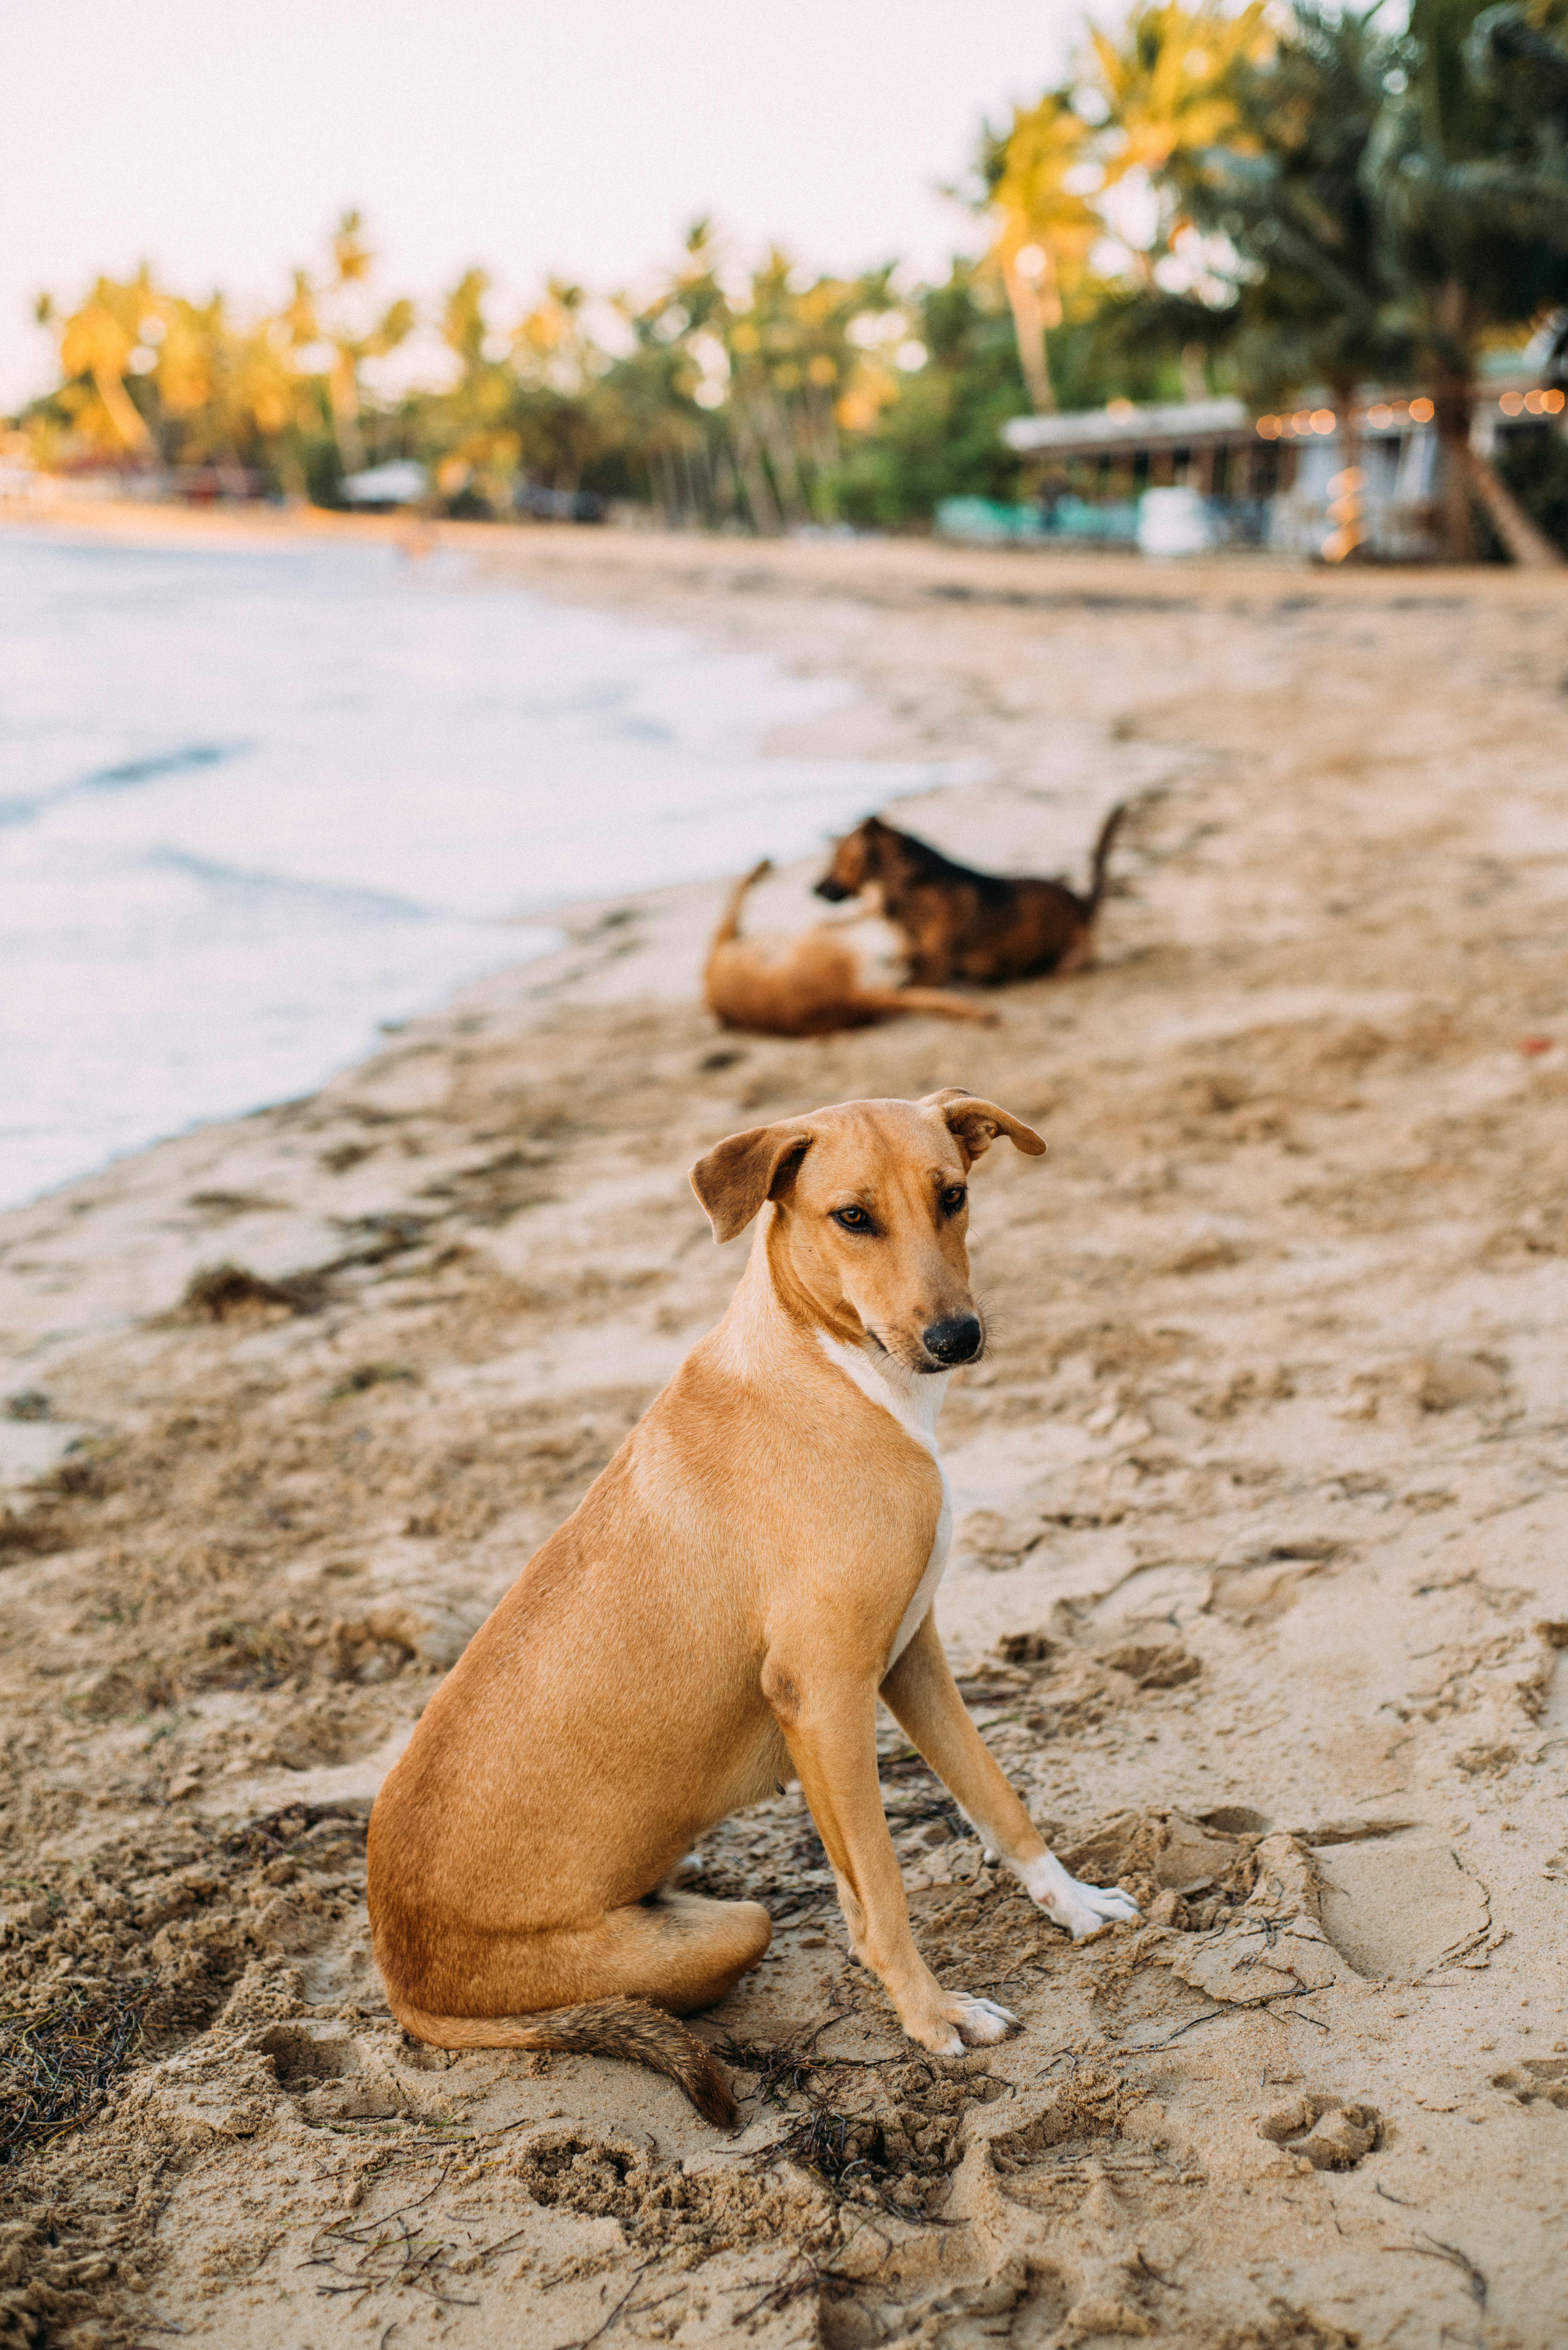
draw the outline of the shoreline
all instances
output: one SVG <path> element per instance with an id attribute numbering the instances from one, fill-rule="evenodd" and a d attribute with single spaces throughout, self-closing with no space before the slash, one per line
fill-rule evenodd
<path id="1" fill-rule="evenodd" d="M 272 1105 L 317 1090 L 374 1054 L 378 1034 L 394 1034 L 410 1020 L 426 1020 L 438 1014 L 468 988 L 510 971 L 514 963 L 555 959 L 555 969 L 570 933 L 580 929 L 588 909 L 597 912 L 617 898 L 638 903 L 649 897 L 649 888 L 628 889 L 607 878 L 596 882 L 591 871 L 570 879 L 566 868 L 552 876 L 554 885 L 535 902 L 526 902 L 518 910 L 484 918 L 458 905 L 431 905 L 424 909 L 450 926 L 464 926 L 475 934 L 475 945 L 465 959 L 478 978 L 454 978 L 439 957 L 421 990 L 410 967 L 391 980 L 392 998 L 372 1008 L 377 1017 L 347 1049 L 340 1033 L 330 1041 L 337 1050 L 325 1050 L 311 1068 L 306 1053 L 293 1053 L 296 1067 L 254 1072 L 257 1076 L 273 1076 L 273 1087 L 257 1089 L 248 1105 L 236 1107 L 233 1076 L 214 1063 L 207 1071 L 207 1100 L 193 1100 L 188 1117 L 171 1118 L 164 1132 L 125 1138 L 127 1102 L 112 1102 L 119 1118 L 109 1120 L 109 1134 L 120 1128 L 99 1160 L 57 1172 L 51 1166 L 53 1152 L 43 1149 L 32 1156 L 50 1171 L 43 1178 L 33 1178 L 33 1189 L 6 1205 L 24 1205 L 47 1198 L 62 1187 L 166 1139 Z M 786 675 L 783 666 L 766 662 L 753 675 L 738 641 L 713 628 L 674 629 L 658 616 L 639 616 L 625 609 L 602 608 L 602 653 L 613 678 L 625 670 L 633 694 L 648 683 L 649 650 L 653 654 L 652 691 L 660 691 L 659 639 L 663 639 L 665 669 L 670 661 L 670 643 L 680 647 L 680 658 L 675 658 L 675 709 L 670 743 L 680 734 L 676 771 L 668 780 L 675 793 L 675 817 L 680 821 L 680 795 L 690 790 L 718 790 L 722 771 L 715 767 L 708 785 L 697 782 L 701 764 L 722 754 L 703 740 L 711 723 L 704 716 L 701 688 L 725 708 L 719 723 L 727 738 L 734 733 L 733 754 L 749 772 L 744 798 L 753 802 L 749 825 L 741 819 L 741 829 L 765 834 L 772 828 L 765 786 L 760 793 L 757 769 L 767 761 L 770 733 L 787 733 L 787 726 L 778 726 L 778 708 L 811 702 L 811 697 L 795 691 L 777 691 Z M 387 538 L 398 539 L 398 529 L 379 529 L 372 521 L 368 530 L 350 521 L 341 530 L 331 527 L 331 517 L 323 517 L 319 527 L 313 517 L 254 517 L 254 526 L 232 526 L 225 515 L 183 515 L 120 504 L 102 515 L 66 514 L 66 532 L 26 528 L 26 539 L 66 537 L 66 543 L 85 543 L 88 546 L 119 546 L 143 550 L 162 546 L 194 552 L 202 547 L 219 547 L 223 550 L 269 550 L 286 552 L 322 543 L 386 546 Z M 493 564 L 475 563 L 475 547 L 470 543 L 450 553 L 442 567 L 442 588 L 459 595 L 482 595 L 497 588 L 514 594 L 514 587 Z M 659 851 L 658 824 L 650 839 L 643 839 L 650 868 L 686 865 L 694 868 L 668 884 L 653 884 L 653 894 L 699 886 L 714 864 L 712 851 L 703 852 L 703 840 L 697 834 L 683 841 L 674 858 Z M 793 797 L 815 783 L 808 769 L 782 775 L 773 792 L 783 795 L 774 817 L 782 830 L 795 835 L 789 846 L 799 846 L 799 817 L 793 818 Z M 524 671 L 517 749 L 522 758 L 536 766 L 547 753 L 547 736 L 540 733 L 525 705 L 529 679 Z M 529 629 L 527 590 L 509 609 L 511 624 Z M 888 776 L 893 791 L 924 786 L 924 778 L 916 773 Z M 554 597 L 545 597 L 564 613 L 591 613 L 590 604 L 564 604 Z M 339 886 L 351 890 L 365 883 L 350 869 L 336 876 Z M 824 787 L 832 797 L 831 762 L 818 762 Z M 620 749 L 607 734 L 599 749 L 607 759 L 616 759 Z M 761 844 L 774 858 L 782 851 L 776 832 Z M 591 847 L 590 841 L 578 841 L 578 850 L 566 864 L 583 865 L 583 852 Z M 611 873 L 617 863 L 626 868 L 627 857 L 598 856 Z M 793 919 L 811 919 L 808 906 L 793 907 Z M 512 846 L 524 852 L 526 829 Z M 870 799 L 875 778 L 867 778 L 864 795 Z M 548 795 L 534 789 L 534 800 Z M 752 648 L 749 657 L 757 661 L 757 649 Z M 697 672 L 681 680 L 681 670 Z M 49 1129 L 49 1143 L 59 1139 Z M 489 940 L 480 939 L 480 930 L 489 934 Z M 653 756 L 659 756 L 659 745 L 653 745 Z M 525 828 L 530 817 L 519 817 Z M 722 860 L 726 875 L 731 860 Z M 318 886 L 332 880 L 328 873 Z M 240 1016 L 248 1008 L 240 1003 Z M 99 530 L 99 518 L 107 524 Z"/>
<path id="2" fill-rule="evenodd" d="M 1071 863 L 1109 798 L 1137 793 L 1095 972 L 1004 991 L 998 1029 L 960 1036 L 923 1020 L 807 1044 L 719 1035 L 696 1002 L 696 967 L 722 882 L 577 904 L 566 948 L 470 987 L 311 1096 L 162 1143 L 0 1219 L 0 1394 L 41 1391 L 47 1417 L 0 1420 L 8 1649 L 2 1659 L 0 1988 L 14 2012 L 145 1981 L 147 2042 L 118 2101 L 4 2177 L 25 2281 L 0 2288 L 116 2341 L 153 2321 L 263 2350 L 299 2350 L 302 2251 L 415 2199 L 453 2344 L 585 2337 L 640 2280 L 687 2350 L 752 2326 L 762 2348 L 926 2338 L 1010 2311 L 1044 2343 L 1142 2332 L 1176 2345 L 1433 2337 L 1478 2306 L 1451 2248 L 1487 2282 L 1486 2324 L 1521 2350 L 1554 2350 L 1568 2192 L 1568 1966 L 1564 1962 L 1568 1239 L 1560 1154 L 1568 1089 L 1568 743 L 1557 581 L 1519 573 L 1302 576 L 868 544 L 704 542 L 472 525 L 508 576 L 566 600 L 644 612 L 855 683 L 860 701 L 784 733 L 789 754 L 974 762 L 910 817 L 977 863 Z M 738 2064 L 746 2129 L 722 2146 L 662 2081 L 587 2058 L 431 2057 L 390 2025 L 364 1935 L 362 1825 L 372 1792 L 463 1641 L 726 1302 L 747 1243 L 713 1249 L 684 1171 L 721 1135 L 821 1102 L 953 1082 L 1044 1125 L 1041 1166 L 993 1152 L 976 1172 L 973 1250 L 996 1349 L 943 1408 L 956 1540 L 939 1619 L 987 1738 L 1072 1866 L 1136 1887 L 1147 1923 L 1075 1949 L 994 1873 L 885 1724 L 885 1796 L 921 1945 L 944 1981 L 1015 2006 L 1026 2032 L 976 2058 L 916 2063 L 848 1950 L 805 1815 L 787 1794 L 702 1839 L 706 1888 L 768 1902 L 774 1952 L 700 2028 L 713 2041 L 815 2052 L 820 2090 L 879 2153 L 838 2190 L 774 2145 L 793 2125 Z M 427 2305 L 393 2269 L 369 2288 L 379 2329 Z M 357 2345 L 344 2300 L 310 2304 L 312 2350 Z M 786 2288 L 805 2260 L 835 2280 L 830 2310 Z"/>

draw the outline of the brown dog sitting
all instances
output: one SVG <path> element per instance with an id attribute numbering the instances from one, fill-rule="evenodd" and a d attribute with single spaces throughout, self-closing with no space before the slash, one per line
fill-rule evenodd
<path id="1" fill-rule="evenodd" d="M 433 1696 L 377 1801 L 369 1826 L 368 1899 L 374 1944 L 393 2015 L 415 2037 L 441 2047 L 578 2051 L 637 2060 L 672 2077 L 714 2122 L 734 2120 L 734 2100 L 708 2048 L 676 2019 L 720 2002 L 769 1946 L 771 1919 L 757 1902 L 710 1898 L 674 1882 L 683 1856 L 710 1827 L 797 1778 L 830 1858 L 852 1951 L 879 1980 L 905 2034 L 943 2056 L 1003 2038 L 1020 2026 L 1005 2007 L 938 1979 L 917 1947 L 877 1779 L 878 1699 L 1044 1916 L 1078 1939 L 1139 1914 L 1126 1892 L 1075 1881 L 1055 1857 L 972 1722 L 944 1655 L 932 1611 L 950 1539 L 952 1508 L 937 1451 L 937 1417 L 950 1374 L 985 1353 L 986 1327 L 971 1284 L 967 1236 L 971 1169 L 1000 1138 L 1038 1159 L 1042 1139 L 1006 1109 L 951 1087 L 919 1100 L 869 1099 L 825 1107 L 731 1136 L 705 1153 L 690 1179 L 721 1243 L 760 1226 L 729 1311 L 690 1354 L 571 1515 L 534 1556 Z"/>
<path id="2" fill-rule="evenodd" d="M 874 816 L 837 841 L 829 868 L 816 886 L 816 894 L 831 902 L 844 901 L 876 887 L 885 916 L 903 931 L 909 944 L 911 979 L 923 987 L 941 987 L 958 976 L 990 985 L 1085 967 L 1092 957 L 1094 930 L 1105 891 L 1108 855 L 1127 805 L 1119 802 L 1104 820 L 1093 852 L 1089 893 L 1082 897 L 1059 879 L 995 876 L 964 867 L 913 836 L 898 831 Z"/>
<path id="3" fill-rule="evenodd" d="M 867 967 L 873 958 L 865 939 L 852 943 L 844 920 L 824 922 L 803 933 L 741 936 L 741 913 L 748 891 L 773 869 L 766 859 L 737 884 L 713 936 L 705 971 L 705 994 L 709 1008 L 723 1027 L 757 1034 L 798 1037 L 826 1035 L 920 1013 L 987 1024 L 996 1016 L 988 1008 L 955 995 L 877 979 Z M 899 972 L 908 963 L 896 931 L 888 938 Z M 853 923 L 870 931 L 874 920 L 869 909 Z"/>

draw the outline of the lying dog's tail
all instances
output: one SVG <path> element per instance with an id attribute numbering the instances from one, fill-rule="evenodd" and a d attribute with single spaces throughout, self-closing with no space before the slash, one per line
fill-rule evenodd
<path id="1" fill-rule="evenodd" d="M 711 942 L 713 949 L 734 941 L 740 935 L 740 922 L 744 901 L 751 889 L 773 871 L 772 859 L 764 858 L 735 884 Z"/>
<path id="2" fill-rule="evenodd" d="M 1106 890 L 1109 856 L 1116 835 L 1131 804 L 1125 800 L 1114 806 L 1103 822 L 1092 855 L 1090 887 L 1086 901 L 1088 919 L 1092 922 L 1096 916 Z"/>
<path id="3" fill-rule="evenodd" d="M 533 2051 L 598 2054 L 643 2064 L 674 2081 L 708 2121 L 723 2129 L 734 2128 L 739 2115 L 731 2091 L 707 2046 L 672 2015 L 639 1999 L 611 1997 L 529 2015 L 490 2019 L 433 2015 L 397 1999 L 391 2002 L 398 2021 L 414 2038 L 448 2049 L 506 2047 Z"/>

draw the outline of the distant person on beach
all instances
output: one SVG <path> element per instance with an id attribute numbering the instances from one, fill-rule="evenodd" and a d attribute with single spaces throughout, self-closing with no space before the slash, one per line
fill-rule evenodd
<path id="1" fill-rule="evenodd" d="M 435 551 L 439 544 L 439 535 L 432 516 L 417 513 L 410 515 L 396 540 L 398 550 L 405 561 L 416 567 Z"/>

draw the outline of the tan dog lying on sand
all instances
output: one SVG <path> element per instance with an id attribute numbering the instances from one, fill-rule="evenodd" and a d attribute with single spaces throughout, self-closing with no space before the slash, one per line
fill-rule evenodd
<path id="1" fill-rule="evenodd" d="M 799 1037 L 828 1034 L 922 1013 L 984 1024 L 995 1019 L 990 1008 L 952 994 L 880 980 L 868 970 L 865 939 L 854 942 L 844 934 L 847 926 L 876 926 L 886 935 L 885 959 L 894 965 L 898 982 L 907 974 L 908 958 L 897 931 L 878 921 L 872 908 L 857 909 L 849 920 L 825 921 L 802 933 L 741 936 L 740 919 L 746 894 L 773 869 L 766 859 L 737 884 L 712 939 L 704 975 L 707 1006 L 723 1026 L 746 1032 Z"/>
<path id="2" fill-rule="evenodd" d="M 369 1898 L 375 1948 L 394 2015 L 412 2035 L 438 2045 L 593 2052 L 642 2061 L 677 2080 L 711 2120 L 732 2122 L 733 2101 L 707 2048 L 673 2018 L 715 2004 L 769 1946 L 771 1921 L 762 1907 L 674 1890 L 670 1875 L 706 1829 L 798 1776 L 831 1862 L 854 1952 L 883 1982 L 906 2033 L 939 2054 L 1005 2037 L 1017 2020 L 994 2002 L 942 1988 L 917 1952 L 877 1783 L 875 1712 L 879 1695 L 981 1834 L 1053 1919 L 1079 1939 L 1138 1913 L 1127 1895 L 1077 1883 L 1051 1854 L 973 1726 L 945 1659 L 931 1611 L 951 1527 L 934 1429 L 949 1371 L 981 1356 L 986 1336 L 971 1292 L 966 1241 L 969 1168 L 998 1135 L 1039 1156 L 1039 1136 L 1002 1109 L 951 1087 L 920 1100 L 856 1101 L 732 1136 L 697 1163 L 691 1179 L 722 1243 L 763 1219 L 732 1306 L 691 1352 L 566 1523 L 537 1553 L 438 1690 L 377 1802 L 370 1825 Z"/>

